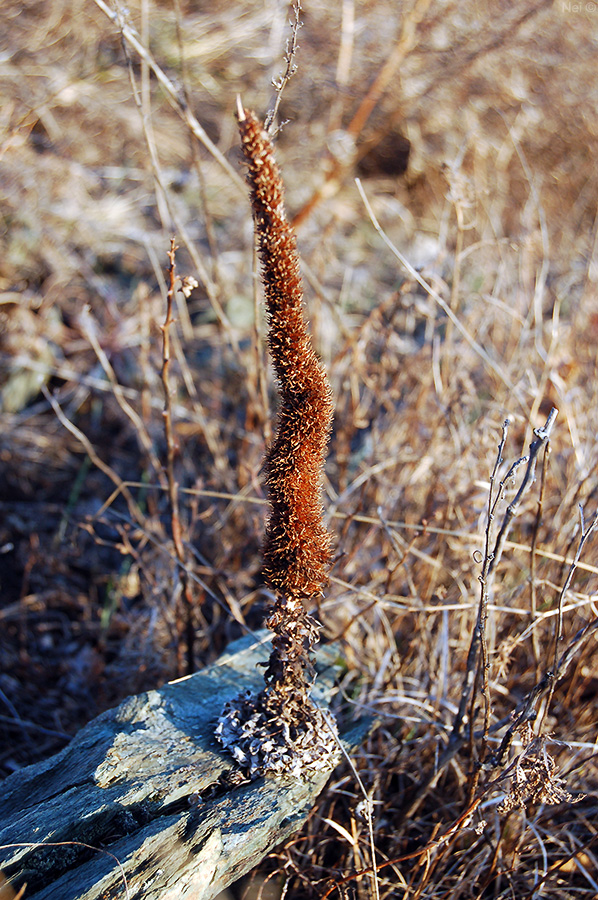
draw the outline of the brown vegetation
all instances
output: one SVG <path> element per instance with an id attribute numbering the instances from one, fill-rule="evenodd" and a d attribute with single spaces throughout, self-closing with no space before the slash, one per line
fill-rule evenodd
<path id="1" fill-rule="evenodd" d="M 316 349 L 329 373 L 336 412 L 323 490 L 326 526 L 334 535 L 334 563 L 326 596 L 315 611 L 328 637 L 344 641 L 343 716 L 374 714 L 380 723 L 353 766 L 340 766 L 304 830 L 269 859 L 251 881 L 299 899 L 338 895 L 414 898 L 592 898 L 598 893 L 596 728 L 598 696 L 593 516 L 598 502 L 597 452 L 598 238 L 596 15 L 591 4 L 432 2 L 321 2 L 305 3 L 296 73 L 282 96 L 277 152 L 287 182 L 286 205 L 297 220 L 308 313 Z M 0 763 L 5 774 L 60 748 L 86 720 L 134 691 L 157 686 L 189 663 L 200 668 L 243 631 L 260 625 L 269 602 L 259 567 L 265 505 L 261 468 L 276 394 L 263 345 L 250 216 L 237 146 L 235 94 L 265 115 L 272 104 L 270 81 L 281 69 L 290 10 L 278 2 L 132 3 L 112 21 L 94 0 L 8 3 L 0 11 L 1 358 L 0 517 Z M 174 544 L 167 478 L 160 324 L 165 322 L 170 235 L 177 235 L 179 271 L 200 281 L 188 299 L 176 291 L 169 377 L 182 550 Z M 497 504 L 493 528 L 517 493 L 524 467 L 506 479 L 510 464 L 525 453 L 554 406 L 559 409 L 547 453 L 539 452 L 536 482 L 522 499 L 486 595 L 483 584 L 490 475 Z M 195 600 L 191 659 L 180 658 L 182 562 Z M 407 270 L 375 231 L 352 178 L 357 173 L 382 232 L 415 270 Z M 572 580 L 567 578 L 584 526 L 578 505 L 585 511 L 586 543 Z M 485 627 L 473 667 L 467 661 L 476 625 Z M 494 472 L 507 414 L 512 422 Z"/>
<path id="2" fill-rule="evenodd" d="M 269 509 L 262 554 L 264 582 L 276 595 L 266 624 L 272 633 L 272 650 L 265 672 L 265 687 L 254 697 L 244 692 L 225 706 L 216 730 L 219 741 L 255 776 L 266 773 L 306 776 L 309 771 L 329 769 L 338 755 L 338 738 L 334 724 L 309 697 L 315 674 L 311 652 L 318 640 L 318 624 L 305 607 L 315 603 L 327 581 L 331 559 L 330 536 L 324 525 L 321 492 L 322 475 L 331 429 L 333 412 L 330 385 L 314 351 L 304 318 L 303 296 L 295 234 L 286 217 L 283 185 L 269 134 L 253 112 L 244 109 L 239 98 L 237 114 L 250 191 L 257 245 L 261 260 L 268 328 L 268 344 L 281 395 L 276 435 L 266 454 L 265 467 Z"/>

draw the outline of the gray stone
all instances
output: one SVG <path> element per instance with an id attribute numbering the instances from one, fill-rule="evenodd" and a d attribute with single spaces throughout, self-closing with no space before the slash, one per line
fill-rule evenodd
<path id="1" fill-rule="evenodd" d="M 225 702 L 246 689 L 258 691 L 263 686 L 262 669 L 255 666 L 267 660 L 270 651 L 269 634 L 262 632 L 235 642 L 219 660 L 204 671 L 127 700 L 93 720 L 56 756 L 11 775 L 3 784 L 0 805 L 0 868 L 16 890 L 26 881 L 25 900 L 122 900 L 127 897 L 148 900 L 211 900 L 228 885 L 257 865 L 269 851 L 301 826 L 330 775 L 330 769 L 312 775 L 306 780 L 285 777 L 263 778 L 237 785 L 225 775 L 235 772 L 235 762 L 222 751 L 214 737 L 214 727 Z M 327 645 L 316 652 L 318 679 L 312 696 L 324 707 L 332 695 L 338 649 Z M 359 745 L 369 727 L 366 722 L 341 738 L 348 751 Z"/>

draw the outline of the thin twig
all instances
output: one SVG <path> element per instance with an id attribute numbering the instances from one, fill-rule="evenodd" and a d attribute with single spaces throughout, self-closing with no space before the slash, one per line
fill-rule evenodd
<path id="1" fill-rule="evenodd" d="M 459 736 L 468 701 L 470 702 L 469 723 L 470 758 L 474 759 L 475 745 L 474 722 L 475 718 L 475 687 L 480 675 L 478 656 L 481 649 L 482 659 L 482 693 L 484 700 L 484 714 L 483 737 L 479 766 L 475 767 L 469 787 L 469 802 L 471 803 L 476 793 L 481 764 L 483 764 L 490 721 L 491 707 L 490 689 L 488 675 L 489 666 L 486 630 L 490 590 L 490 573 L 492 561 L 491 542 L 492 527 L 498 506 L 503 498 L 507 483 L 513 473 L 515 466 L 511 467 L 507 476 L 500 481 L 496 495 L 494 493 L 494 486 L 503 458 L 510 422 L 508 417 L 503 423 L 502 434 L 493 470 L 490 476 L 490 486 L 488 494 L 488 509 L 486 526 L 484 536 L 484 549 L 482 559 L 482 571 L 479 577 L 481 591 L 476 622 L 470 643 L 467 660 L 465 682 L 457 714 L 455 718 L 451 740 Z"/>
<path id="2" fill-rule="evenodd" d="M 508 532 L 519 510 L 523 496 L 530 489 L 534 477 L 537 455 L 548 440 L 558 411 L 553 407 L 542 429 L 534 429 L 535 439 L 530 446 L 529 455 L 515 462 L 501 482 L 498 495 L 490 506 L 491 513 L 486 529 L 486 547 L 481 578 L 483 590 L 475 629 L 471 639 L 462 691 L 461 699 L 449 742 L 449 749 L 453 742 L 459 740 L 465 711 L 472 692 L 479 651 L 483 644 L 483 636 L 488 599 L 497 565 L 501 558 Z M 497 504 L 501 499 L 506 485 L 522 462 L 528 462 L 521 485 L 514 499 L 507 508 L 493 550 L 490 549 L 489 538 L 491 522 L 494 517 Z M 497 460 L 502 460 L 502 451 L 508 425 L 508 419 L 503 428 L 503 437 L 499 445 Z M 491 480 L 491 488 L 497 469 L 496 463 Z"/>
<path id="3" fill-rule="evenodd" d="M 178 491 L 179 487 L 175 474 L 175 443 L 172 412 L 172 392 L 170 382 L 170 328 L 174 322 L 173 313 L 173 306 L 176 288 L 176 253 L 177 247 L 173 237 L 169 254 L 169 287 L 167 293 L 167 306 L 165 322 L 161 327 L 163 338 L 163 362 L 161 375 L 165 394 L 164 411 L 164 426 L 167 449 L 167 477 L 171 519 L 171 527 L 173 542 L 178 563 L 178 570 L 183 614 L 182 621 L 178 623 L 179 636 L 178 661 L 180 674 L 186 669 L 188 675 L 194 670 L 194 638 L 193 615 L 194 600 L 187 572 L 185 547 L 183 543 Z M 186 666 L 183 666 L 183 658 L 186 658 Z"/>
<path id="4" fill-rule="evenodd" d="M 539 532 L 542 521 L 543 506 L 546 480 L 546 476 L 550 447 L 549 442 L 545 447 L 542 462 L 540 488 L 530 547 L 530 609 L 532 621 L 536 621 L 537 613 L 537 589 L 536 580 L 537 548 Z M 540 656 L 540 651 L 537 632 L 536 628 L 532 628 L 532 646 L 536 668 L 536 678 L 539 678 Z"/>
<path id="5" fill-rule="evenodd" d="M 548 440 L 558 412 L 553 407 L 543 427 L 534 430 L 535 439 L 532 443 L 528 457 L 519 460 L 511 466 L 500 484 L 497 496 L 489 502 L 489 519 L 494 517 L 498 503 L 502 498 L 507 483 L 521 464 L 527 462 L 522 484 L 514 500 L 507 509 L 494 548 L 490 550 L 490 520 L 487 524 L 484 541 L 485 551 L 482 560 L 484 566 L 481 577 L 482 590 L 476 622 L 470 641 L 460 701 L 447 746 L 442 754 L 436 769 L 420 783 L 415 798 L 404 815 L 411 818 L 440 776 L 446 766 L 459 750 L 464 740 L 462 730 L 466 712 L 471 703 L 477 678 L 479 673 L 478 662 L 484 642 L 483 636 L 487 609 L 496 567 L 506 545 L 507 534 L 515 516 L 519 510 L 523 496 L 532 485 L 537 455 Z M 504 423 L 502 439 L 499 444 L 497 457 L 491 478 L 491 491 L 502 457 L 508 420 Z M 490 708 L 486 705 L 483 738 L 490 732 Z M 473 708 L 470 718 L 470 740 L 473 740 Z M 476 785 L 477 779 L 475 774 L 469 789 L 471 802 L 471 787 Z"/>
<path id="6" fill-rule="evenodd" d="M 276 96 L 274 106 L 267 114 L 264 125 L 265 130 L 272 136 L 275 130 L 275 123 L 284 89 L 297 70 L 295 59 L 299 47 L 297 42 L 298 38 L 298 33 L 303 24 L 300 19 L 301 7 L 300 0 L 296 0 L 292 7 L 293 17 L 290 21 L 291 31 L 291 36 L 286 42 L 286 49 L 284 57 L 285 69 L 279 76 L 272 81 Z"/>
<path id="7" fill-rule="evenodd" d="M 548 443 L 558 412 L 553 406 L 543 427 L 534 429 L 535 440 L 530 444 L 526 470 L 520 487 L 514 499 L 508 507 L 494 548 L 490 571 L 493 572 L 501 558 L 508 532 L 514 518 L 518 513 L 523 497 L 530 489 L 534 481 L 537 457 L 541 449 Z"/>
<path id="8" fill-rule="evenodd" d="M 482 760 L 489 726 L 491 709 L 490 690 L 488 676 L 489 664 L 486 631 L 489 597 L 489 579 L 491 570 L 492 556 L 490 549 L 490 540 L 492 525 L 495 516 L 498 503 L 502 498 L 505 486 L 505 480 L 500 482 L 497 496 L 493 499 L 493 486 L 500 467 L 503 461 L 503 453 L 507 438 L 510 422 L 508 418 L 504 421 L 501 439 L 499 443 L 495 465 L 490 478 L 490 487 L 488 499 L 488 510 L 487 525 L 485 531 L 484 559 L 482 572 L 479 578 L 481 587 L 481 593 L 477 625 L 482 655 L 482 664 L 483 682 L 482 691 L 484 699 L 484 743 L 482 749 Z"/>
<path id="9" fill-rule="evenodd" d="M 167 308 L 165 321 L 161 328 L 163 336 L 163 363 L 161 373 L 165 396 L 164 411 L 164 425 L 167 448 L 167 474 L 169 498 L 171 507 L 172 529 L 172 536 L 178 559 L 183 565 L 185 556 L 182 540 L 178 496 L 178 483 L 174 474 L 175 444 L 173 428 L 172 403 L 170 380 L 170 328 L 174 322 L 173 313 L 173 305 L 176 286 L 176 276 L 175 257 L 177 248 L 174 237 L 171 241 L 171 248 L 168 255 L 170 264 L 169 269 L 170 282 L 167 294 Z"/>
<path id="10" fill-rule="evenodd" d="M 580 507 L 581 519 L 581 534 L 578 543 L 577 550 L 559 594 L 553 665 L 535 685 L 517 707 L 511 717 L 511 723 L 492 759 L 492 766 L 500 765 L 511 744 L 516 731 L 527 721 L 533 721 L 536 717 L 536 709 L 541 698 L 547 694 L 547 698 L 536 731 L 540 734 L 557 683 L 565 674 L 572 659 L 583 642 L 598 626 L 598 619 L 594 619 L 580 629 L 558 659 L 558 648 L 562 632 L 562 607 L 564 598 L 574 576 L 584 546 L 598 524 L 598 511 L 589 526 L 585 528 L 583 511 Z"/>

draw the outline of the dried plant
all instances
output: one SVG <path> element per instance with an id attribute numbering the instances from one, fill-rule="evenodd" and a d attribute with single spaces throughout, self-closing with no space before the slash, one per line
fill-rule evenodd
<path id="1" fill-rule="evenodd" d="M 281 400 L 276 439 L 268 451 L 265 464 L 271 511 L 263 547 L 265 583 L 277 594 L 274 608 L 266 623 L 274 633 L 273 649 L 265 674 L 266 688 L 257 698 L 243 697 L 226 707 L 218 727 L 218 737 L 250 771 L 270 770 L 297 771 L 326 764 L 336 742 L 320 710 L 310 701 L 309 690 L 314 675 L 309 653 L 318 636 L 318 624 L 305 610 L 304 601 L 319 594 L 325 582 L 330 555 L 330 537 L 322 521 L 321 476 L 331 425 L 333 409 L 329 383 L 314 351 L 303 316 L 302 291 L 295 235 L 285 215 L 282 183 L 269 136 L 256 117 L 239 104 L 238 118 L 243 150 L 248 166 L 248 177 L 269 322 L 269 348 L 279 383 Z"/>
<path id="2" fill-rule="evenodd" d="M 171 351 L 170 346 L 170 330 L 173 324 L 173 304 L 177 288 L 176 257 L 177 245 L 172 238 L 169 254 L 169 284 L 166 300 L 166 318 L 161 328 L 163 337 L 162 352 L 162 381 L 164 389 L 165 403 L 163 416 L 167 451 L 166 467 L 170 513 L 171 532 L 177 563 L 177 569 L 180 591 L 176 612 L 176 623 L 178 638 L 178 664 L 179 672 L 194 672 L 194 635 L 195 631 L 194 614 L 197 601 L 193 594 L 193 587 L 189 577 L 187 565 L 187 553 L 184 546 L 179 499 L 179 484 L 175 475 L 175 458 L 176 452 L 172 408 L 172 388 L 170 382 Z M 185 277 L 179 285 L 185 297 L 198 284 L 194 278 Z"/>
<path id="3" fill-rule="evenodd" d="M 288 216 L 301 225 L 302 268 L 321 301 L 317 310 L 331 350 L 327 370 L 335 395 L 335 428 L 327 471 L 327 522 L 334 517 L 338 560 L 320 609 L 328 636 L 342 640 L 345 710 L 372 713 L 381 721 L 354 761 L 370 803 L 381 898 L 483 898 L 598 896 L 596 723 L 597 708 L 596 531 L 578 523 L 577 507 L 594 511 L 598 494 L 596 224 L 597 85 L 588 74 L 595 55 L 592 12 L 538 0 L 510 4 L 342 3 L 309 5 L 300 35 L 301 69 L 286 88 L 275 123 L 291 118 L 302 141 L 283 131 Z M 281 84 L 290 3 L 182 4 L 131 3 L 27 4 L 6 0 L 1 8 L 10 52 L 0 72 L 6 109 L 0 124 L 2 198 L 0 328 L 2 400 L 25 380 L 35 393 L 4 406 L 0 450 L 0 620 L 0 776 L 53 753 L 93 715 L 178 674 L 185 650 L 181 565 L 174 549 L 166 472 L 149 458 L 166 456 L 161 334 L 166 291 L 159 260 L 173 231 L 178 237 L 177 269 L 193 271 L 201 285 L 187 304 L 177 290 L 170 333 L 172 406 L 180 521 L 190 580 L 204 596 L 193 637 L 195 665 L 208 665 L 230 641 L 261 623 L 257 544 L 264 502 L 256 483 L 267 429 L 262 355 L 252 337 L 254 299 L 238 202 L 248 188 L 231 160 L 231 96 L 249 90 L 263 113 L 274 106 L 269 75 Z M 369 842 L 354 773 L 343 765 L 301 832 L 255 873 L 293 897 L 368 896 Z M 554 406 L 563 422 L 537 456 L 540 491 L 527 493 L 509 526 L 500 560 L 487 571 L 505 513 L 527 468 L 522 463 L 495 511 L 491 542 L 487 546 L 488 482 L 507 409 L 518 457 Z M 386 246 L 376 246 L 352 180 L 356 168 Z M 541 797 L 559 777 L 575 802 L 548 803 Z M 500 800 L 533 782 L 517 808 L 501 815 Z M 521 737 L 530 725 L 537 738 L 531 748 Z M 51 393 L 34 399 L 40 380 Z M 508 462 L 493 482 L 496 497 Z"/>
<path id="4" fill-rule="evenodd" d="M 498 810 L 501 814 L 505 814 L 516 808 L 524 808 L 533 803 L 557 804 L 562 802 L 575 803 L 584 799 L 583 793 L 575 796 L 564 787 L 564 779 L 559 777 L 557 764 L 546 748 L 551 742 L 547 736 L 543 735 L 534 736 L 528 723 L 522 730 L 523 751 L 513 760 L 501 779 L 510 779 L 509 790 L 499 805 Z M 558 744 L 563 742 L 553 742 Z"/>

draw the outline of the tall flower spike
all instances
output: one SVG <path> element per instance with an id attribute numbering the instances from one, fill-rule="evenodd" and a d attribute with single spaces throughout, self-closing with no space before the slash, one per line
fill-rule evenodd
<path id="1" fill-rule="evenodd" d="M 274 633 L 272 651 L 265 674 L 266 688 L 256 697 L 245 694 L 225 706 L 216 731 L 218 739 L 252 775 L 267 772 L 300 776 L 307 771 L 329 767 L 337 750 L 336 737 L 326 717 L 308 696 L 314 676 L 309 652 L 318 638 L 318 625 L 304 609 L 303 600 L 319 595 L 326 581 L 332 546 L 322 518 L 321 479 L 331 425 L 333 408 L 329 384 L 312 346 L 303 316 L 301 280 L 295 235 L 285 215 L 282 183 L 270 139 L 255 115 L 238 103 L 238 119 L 243 151 L 248 165 L 248 179 L 261 263 L 269 327 L 268 344 L 280 387 L 280 406 L 276 437 L 267 454 L 265 463 L 270 509 L 263 550 L 265 580 L 277 597 L 266 624 Z"/>
<path id="2" fill-rule="evenodd" d="M 295 234 L 285 216 L 282 183 L 270 139 L 253 113 L 239 107 L 238 116 L 243 150 L 248 166 L 248 179 L 261 261 L 269 326 L 269 348 L 279 382 L 281 403 L 276 437 L 265 458 L 271 511 L 263 549 L 265 580 L 272 589 L 289 597 L 308 597 L 319 593 L 327 579 L 327 568 L 330 558 L 330 537 L 322 522 L 321 478 L 331 425 L 333 410 L 329 383 L 313 349 L 303 316 L 302 301 L 303 296 Z"/>

